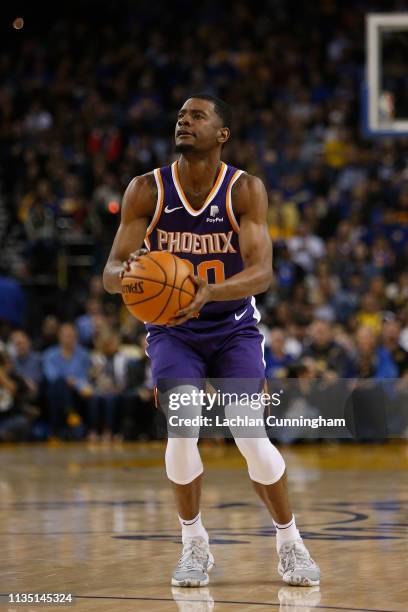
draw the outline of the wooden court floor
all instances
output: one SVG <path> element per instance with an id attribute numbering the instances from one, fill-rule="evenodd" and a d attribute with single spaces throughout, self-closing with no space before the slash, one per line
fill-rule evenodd
<path id="1" fill-rule="evenodd" d="M 171 589 L 170 577 L 180 551 L 180 532 L 169 486 L 163 468 L 164 447 L 161 442 L 108 447 L 69 444 L 0 447 L 0 609 L 16 612 L 26 610 L 99 612 L 164 611 L 199 612 L 254 611 L 307 612 L 311 610 L 350 611 L 408 611 L 408 448 L 406 444 L 372 445 L 357 446 L 333 443 L 320 445 L 293 446 L 281 449 L 287 462 L 293 504 L 303 536 L 322 570 L 322 586 L 304 589 L 285 586 L 279 579 L 271 520 L 252 490 L 243 461 L 233 446 L 201 446 L 206 472 L 202 509 L 203 519 L 209 531 L 216 562 L 209 587 L 200 589 Z M 12 593 L 72 593 L 76 598 L 74 605 L 9 605 L 7 594 Z"/>

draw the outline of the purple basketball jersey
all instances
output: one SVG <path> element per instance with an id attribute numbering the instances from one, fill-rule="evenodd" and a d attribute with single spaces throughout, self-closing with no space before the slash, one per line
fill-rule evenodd
<path id="1" fill-rule="evenodd" d="M 191 263 L 192 273 L 211 283 L 221 282 L 243 270 L 243 263 L 240 252 L 238 239 L 239 225 L 232 208 L 231 195 L 232 186 L 243 172 L 222 162 L 220 170 L 213 188 L 200 209 L 196 210 L 189 204 L 180 182 L 178 174 L 178 161 L 173 164 L 154 171 L 158 193 L 156 210 L 147 231 L 145 242 L 150 251 L 163 250 L 169 251 Z M 250 297 L 238 300 L 207 303 L 201 310 L 199 320 L 229 313 L 250 304 Z"/>

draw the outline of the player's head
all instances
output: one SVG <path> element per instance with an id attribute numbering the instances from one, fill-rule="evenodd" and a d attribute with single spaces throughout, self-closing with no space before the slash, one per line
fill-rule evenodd
<path id="1" fill-rule="evenodd" d="M 207 94 L 193 94 L 183 105 L 179 111 L 175 131 L 176 151 L 180 153 L 204 153 L 221 147 L 229 140 L 232 114 L 229 106 L 217 97 Z"/>

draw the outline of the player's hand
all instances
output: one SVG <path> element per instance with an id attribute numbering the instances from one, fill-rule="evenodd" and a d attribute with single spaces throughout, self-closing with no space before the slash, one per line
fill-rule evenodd
<path id="1" fill-rule="evenodd" d="M 196 295 L 188 307 L 185 308 L 178 311 L 174 317 L 168 321 L 167 325 L 172 326 L 179 325 L 192 318 L 197 318 L 200 310 L 207 302 L 211 300 L 211 288 L 209 284 L 197 276 L 190 275 L 189 277 L 193 282 L 197 289 Z"/>
<path id="2" fill-rule="evenodd" d="M 125 273 L 130 271 L 131 265 L 134 261 L 136 261 L 142 256 L 148 253 L 149 252 L 146 248 L 141 248 L 131 253 L 130 252 L 128 259 L 124 262 L 123 263 L 123 268 L 120 274 L 120 278 L 122 279 Z"/>

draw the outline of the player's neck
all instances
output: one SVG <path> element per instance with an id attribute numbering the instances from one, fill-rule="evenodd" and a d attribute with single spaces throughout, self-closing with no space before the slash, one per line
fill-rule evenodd
<path id="1" fill-rule="evenodd" d="M 221 162 L 218 151 L 213 155 L 207 155 L 203 157 L 182 154 L 179 159 L 178 166 L 178 170 L 181 182 L 183 187 L 194 192 L 198 193 L 210 187 L 214 184 L 219 171 Z"/>

